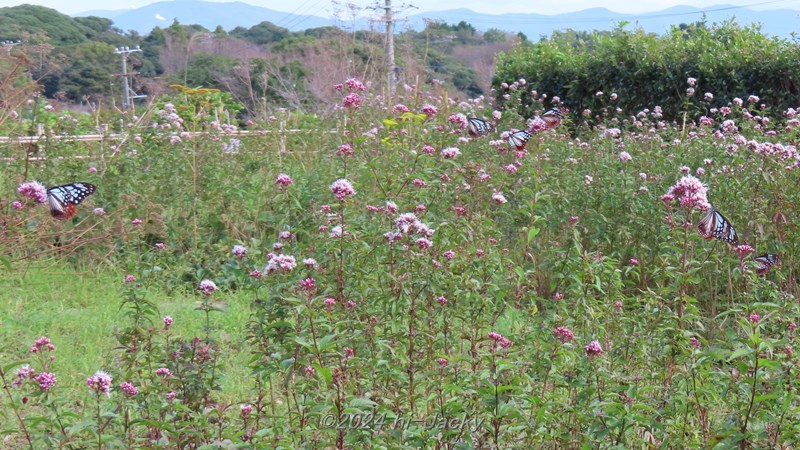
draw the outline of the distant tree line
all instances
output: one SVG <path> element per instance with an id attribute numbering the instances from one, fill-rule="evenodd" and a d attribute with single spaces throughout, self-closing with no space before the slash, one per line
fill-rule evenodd
<path id="1" fill-rule="evenodd" d="M 666 119 L 681 120 L 685 111 L 692 120 L 709 108 L 699 107 L 704 102 L 725 106 L 737 98 L 747 100 L 750 95 L 755 95 L 775 114 L 780 114 L 788 108 L 800 106 L 800 46 L 794 42 L 764 35 L 757 26 L 742 27 L 731 21 L 712 25 L 702 22 L 677 26 L 662 36 L 638 30 L 625 30 L 625 22 L 609 32 L 583 32 L 567 30 L 535 43 L 526 43 L 498 56 L 496 74 L 492 84 L 499 86 L 522 78 L 539 93 L 558 96 L 578 114 L 586 108 L 596 112 L 609 105 L 608 98 L 596 95 L 598 91 L 617 94 L 615 105 L 630 113 L 660 105 Z M 518 108 L 521 115 L 528 117 L 541 105 L 532 101 L 529 91 Z M 697 80 L 693 90 L 686 84 L 689 77 Z M 709 100 L 704 93 L 714 95 Z M 502 90 L 497 94 L 502 99 Z"/>
<path id="2" fill-rule="evenodd" d="M 380 88 L 386 78 L 384 59 L 384 34 L 371 30 L 348 31 L 331 26 L 294 32 L 264 21 L 249 28 L 239 27 L 227 31 L 219 27 L 211 31 L 199 25 L 181 24 L 177 20 L 165 28 L 156 27 L 146 35 L 117 29 L 111 20 L 98 17 L 70 17 L 42 6 L 22 5 L 0 9 L 0 38 L 24 41 L 15 52 L 23 52 L 31 61 L 31 76 L 39 82 L 45 97 L 76 103 L 118 103 L 121 92 L 120 59 L 113 51 L 119 46 L 140 47 L 141 51 L 130 54 L 129 69 L 137 74 L 134 87 L 137 91 L 152 96 L 167 91 L 170 84 L 221 89 L 228 92 L 252 114 L 264 110 L 265 104 L 317 112 L 332 98 L 331 86 L 349 77 L 356 76 Z M 495 29 L 482 33 L 465 22 L 453 25 L 431 21 L 425 30 L 401 32 L 395 39 L 397 64 L 400 68 L 401 85 L 427 82 L 435 78 L 444 81 L 456 95 L 474 97 L 488 92 L 493 72 L 494 55 L 513 46 L 520 38 Z"/>

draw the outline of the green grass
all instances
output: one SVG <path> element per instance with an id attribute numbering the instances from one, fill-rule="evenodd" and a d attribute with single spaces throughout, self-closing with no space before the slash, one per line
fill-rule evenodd
<path id="1" fill-rule="evenodd" d="M 122 275 L 108 271 L 96 273 L 89 271 L 78 272 L 67 269 L 39 269 L 16 272 L 5 272 L 0 280 L 0 317 L 0 350 L 4 364 L 29 358 L 28 351 L 34 340 L 42 336 L 48 336 L 56 347 L 55 367 L 59 377 L 59 386 L 68 388 L 70 398 L 79 398 L 88 394 L 84 381 L 98 370 L 113 370 L 108 365 L 115 361 L 116 331 L 125 326 L 124 317 L 120 312 Z M 220 400 L 239 401 L 249 387 L 245 381 L 248 370 L 246 366 L 247 354 L 242 352 L 245 328 L 249 313 L 244 295 L 225 295 L 223 302 L 224 312 L 211 314 L 212 327 L 218 327 L 217 334 L 222 350 L 225 377 L 221 382 Z M 163 316 L 168 315 L 174 318 L 173 334 L 187 338 L 203 335 L 203 313 L 196 310 L 199 297 L 178 292 L 169 296 L 161 292 L 149 292 L 147 297 L 156 304 Z"/>

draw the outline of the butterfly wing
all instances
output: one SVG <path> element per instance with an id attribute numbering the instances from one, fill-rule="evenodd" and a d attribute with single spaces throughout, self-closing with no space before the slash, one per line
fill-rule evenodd
<path id="1" fill-rule="evenodd" d="M 553 128 L 560 125 L 562 119 L 566 118 L 566 113 L 570 110 L 563 106 L 554 107 L 542 114 L 541 119 L 547 124 L 548 128 Z"/>
<path id="2" fill-rule="evenodd" d="M 718 216 L 714 230 L 714 238 L 721 240 L 733 245 L 737 245 L 739 241 L 737 233 L 731 223 L 718 211 L 715 212 Z"/>
<path id="3" fill-rule="evenodd" d="M 765 275 L 770 269 L 773 265 L 780 266 L 781 262 L 778 255 L 769 253 L 766 253 L 755 257 L 754 256 L 753 260 L 756 264 L 756 273 L 759 275 Z"/>
<path id="4" fill-rule="evenodd" d="M 522 130 L 512 132 L 508 136 L 508 142 L 512 145 L 519 151 L 524 150 L 529 140 L 532 136 L 530 132 Z"/>
<path id="5" fill-rule="evenodd" d="M 699 233 L 703 238 L 708 239 L 713 239 L 713 231 L 716 225 L 717 214 L 716 216 L 715 212 L 717 211 L 712 208 L 708 212 L 704 218 L 700 221 L 697 227 Z"/>
<path id="6" fill-rule="evenodd" d="M 76 212 L 76 206 L 95 191 L 96 186 L 89 183 L 77 182 L 47 189 L 47 202 L 52 216 L 59 220 L 67 220 L 74 216 Z"/>
<path id="7" fill-rule="evenodd" d="M 481 119 L 472 117 L 468 117 L 468 133 L 472 136 L 478 137 L 479 136 L 484 136 L 494 131 L 494 127 L 491 123 Z"/>
<path id="8" fill-rule="evenodd" d="M 708 213 L 701 221 L 698 225 L 698 231 L 700 235 L 706 239 L 718 239 L 733 245 L 738 245 L 738 236 L 733 226 L 720 212 L 713 208 L 711 208 Z"/>

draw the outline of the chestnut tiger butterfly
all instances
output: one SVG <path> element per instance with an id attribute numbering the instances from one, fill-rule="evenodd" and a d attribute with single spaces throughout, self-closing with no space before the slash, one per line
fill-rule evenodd
<path id="1" fill-rule="evenodd" d="M 711 208 L 706 216 L 702 219 L 698 225 L 698 231 L 701 236 L 706 239 L 710 239 L 714 238 L 728 243 L 734 245 L 738 245 L 738 236 L 734 228 L 728 220 L 718 211 L 714 208 Z"/>
<path id="2" fill-rule="evenodd" d="M 548 128 L 553 128 L 559 125 L 569 111 L 568 107 L 562 106 L 558 106 L 550 109 L 541 115 L 541 119 L 547 124 Z"/>
<path id="3" fill-rule="evenodd" d="M 479 136 L 484 136 L 496 130 L 493 124 L 484 120 L 473 117 L 468 117 L 467 121 L 469 135 L 478 137 Z"/>
<path id="4" fill-rule="evenodd" d="M 769 253 L 767 253 L 754 257 L 753 260 L 756 264 L 756 271 L 757 275 L 765 275 L 770 269 L 774 264 L 777 268 L 781 266 L 781 261 L 778 255 Z"/>
<path id="5" fill-rule="evenodd" d="M 51 215 L 58 220 L 66 220 L 72 218 L 76 213 L 76 205 L 80 204 L 84 199 L 95 191 L 96 186 L 92 184 L 83 182 L 77 182 L 53 187 L 47 189 L 47 202 Z"/>
<path id="6" fill-rule="evenodd" d="M 515 131 L 509 132 L 507 139 L 509 143 L 515 147 L 519 151 L 524 150 L 528 142 L 533 135 L 529 132 L 525 130 Z"/>

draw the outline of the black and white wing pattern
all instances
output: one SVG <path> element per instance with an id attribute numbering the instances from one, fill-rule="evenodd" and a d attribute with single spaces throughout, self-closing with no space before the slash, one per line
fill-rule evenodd
<path id="1" fill-rule="evenodd" d="M 780 257 L 776 254 L 766 253 L 752 258 L 756 265 L 756 271 L 757 275 L 764 275 L 770 270 L 772 266 L 781 267 L 781 262 Z"/>
<path id="2" fill-rule="evenodd" d="M 59 220 L 66 220 L 72 218 L 76 212 L 76 206 L 95 191 L 96 186 L 92 184 L 83 182 L 76 182 L 74 183 L 52 187 L 47 190 L 47 201 L 50 212 L 53 217 Z"/>
<path id="3" fill-rule="evenodd" d="M 515 131 L 509 132 L 507 140 L 512 145 L 519 151 L 524 150 L 528 142 L 533 135 L 529 132 L 525 130 Z"/>
<path id="4" fill-rule="evenodd" d="M 562 106 L 554 107 L 542 114 L 541 119 L 547 124 L 548 128 L 553 128 L 559 125 L 569 111 L 568 107 Z"/>
<path id="5" fill-rule="evenodd" d="M 495 130 L 494 124 L 478 118 L 472 117 L 468 117 L 467 122 L 469 135 L 477 137 L 487 135 Z"/>
<path id="6" fill-rule="evenodd" d="M 714 208 L 711 208 L 706 216 L 702 219 L 698 225 L 698 231 L 701 236 L 706 239 L 718 239 L 733 245 L 737 245 L 739 241 L 737 233 L 731 223 L 718 211 Z"/>

